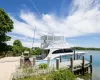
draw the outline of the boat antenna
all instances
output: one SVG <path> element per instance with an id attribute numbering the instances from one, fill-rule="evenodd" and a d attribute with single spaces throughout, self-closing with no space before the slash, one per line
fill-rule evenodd
<path id="1" fill-rule="evenodd" d="M 29 0 L 38 13 L 41 18 L 42 16 L 40 12 L 34 3 L 33 0 Z M 51 34 L 54 36 L 54 32 L 50 32 L 52 31 L 50 27 L 48 24 L 49 27 L 47 27 Z M 32 47 L 33 49 L 34 39 L 33 37 L 33 42 Z M 35 28 L 34 30 L 34 35 L 35 37 Z M 36 26 L 35 27 L 36 29 Z"/>
<path id="2" fill-rule="evenodd" d="M 32 46 L 32 50 L 33 48 L 35 37 L 36 26 L 35 25 L 34 32 L 33 41 Z"/>
<path id="3" fill-rule="evenodd" d="M 30 1 L 31 3 L 36 10 L 40 16 L 41 18 L 42 16 L 40 12 L 36 6 L 35 5 L 33 1 L 31 0 Z"/>

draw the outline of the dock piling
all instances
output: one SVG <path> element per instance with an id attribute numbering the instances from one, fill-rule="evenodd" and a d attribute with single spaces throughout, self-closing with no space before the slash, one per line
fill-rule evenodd
<path id="1" fill-rule="evenodd" d="M 24 65 L 24 56 L 21 56 L 20 61 L 20 67 L 23 67 Z"/>
<path id="2" fill-rule="evenodd" d="M 50 58 L 49 56 L 47 61 L 48 67 L 50 63 Z"/>
<path id="3" fill-rule="evenodd" d="M 60 62 L 62 62 L 62 56 L 60 54 Z"/>
<path id="4" fill-rule="evenodd" d="M 85 71 L 84 67 L 85 63 L 84 56 L 82 58 L 82 73 L 84 76 Z"/>
<path id="5" fill-rule="evenodd" d="M 73 71 L 73 58 L 71 56 L 70 61 L 71 62 L 70 65 L 71 71 Z"/>
<path id="6" fill-rule="evenodd" d="M 75 59 L 75 48 L 74 50 L 74 61 Z"/>
<path id="7" fill-rule="evenodd" d="M 92 55 L 90 55 L 90 72 L 92 75 Z"/>
<path id="8" fill-rule="evenodd" d="M 20 58 L 20 67 L 22 67 L 24 63 L 22 58 Z"/>
<path id="9" fill-rule="evenodd" d="M 79 58 L 78 53 L 77 55 L 77 61 Z"/>
<path id="10" fill-rule="evenodd" d="M 56 69 L 59 70 L 59 59 L 57 57 L 56 62 Z"/>
<path id="11" fill-rule="evenodd" d="M 33 57 L 33 66 L 37 65 L 36 64 L 36 57 Z"/>

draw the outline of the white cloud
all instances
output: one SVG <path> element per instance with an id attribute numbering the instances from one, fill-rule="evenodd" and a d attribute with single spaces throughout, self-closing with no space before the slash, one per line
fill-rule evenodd
<path id="1" fill-rule="evenodd" d="M 31 48 L 34 47 L 40 47 L 40 43 L 39 42 L 35 42 L 34 45 L 32 41 L 27 41 L 19 40 L 21 41 L 23 46 Z M 13 42 L 18 38 L 13 38 L 9 41 L 7 41 L 8 46 L 9 45 L 13 45 Z M 33 44 L 33 45 L 32 46 L 32 44 Z"/>
<path id="2" fill-rule="evenodd" d="M 15 39 L 10 39 L 12 40 L 5 42 L 9 45 L 13 45 L 13 43 Z"/>
<path id="3" fill-rule="evenodd" d="M 33 44 L 33 45 L 32 47 L 32 42 L 29 42 L 25 41 L 27 42 L 24 41 L 22 42 L 23 46 L 31 48 L 34 47 L 40 47 L 40 43 L 37 43 L 37 42 Z"/>
<path id="4" fill-rule="evenodd" d="M 13 33 L 21 34 L 22 35 L 33 38 L 35 26 L 36 26 L 36 32 L 35 37 L 38 38 L 42 35 L 45 34 L 46 34 L 63 35 L 67 37 L 70 37 L 84 35 L 90 33 L 100 33 L 100 9 L 99 0 L 73 0 L 72 4 L 70 5 L 72 6 L 69 12 L 69 16 L 66 16 L 66 17 L 62 19 L 63 18 L 59 19 L 56 15 L 50 14 L 42 14 L 42 17 L 41 18 L 37 17 L 35 13 L 31 12 L 26 12 L 22 10 L 19 17 L 24 21 L 22 22 L 18 20 L 13 17 L 12 18 L 14 22 L 14 28 Z M 30 44 L 31 46 L 31 43 L 25 43 L 25 45 L 29 45 Z"/>

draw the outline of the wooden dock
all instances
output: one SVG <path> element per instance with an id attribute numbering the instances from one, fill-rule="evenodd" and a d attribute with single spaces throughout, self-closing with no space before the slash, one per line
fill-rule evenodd
<path id="1" fill-rule="evenodd" d="M 55 66 L 57 70 L 61 68 L 67 68 L 73 72 L 75 73 L 73 74 L 80 75 L 82 74 L 83 75 L 86 73 L 92 73 L 92 55 L 90 55 L 90 61 L 85 60 L 84 56 L 81 58 L 83 59 L 75 60 L 71 57 L 70 60 L 71 61 L 61 62 L 61 56 L 60 59 L 56 59 L 56 65 Z"/>
<path id="2" fill-rule="evenodd" d="M 82 67 L 82 60 L 74 60 L 73 63 L 73 71 L 76 70 L 76 67 L 77 69 Z M 59 68 L 61 68 L 65 67 L 70 68 L 71 64 L 71 62 L 69 61 L 65 61 L 67 62 L 63 62 L 59 63 Z M 85 60 L 85 67 L 89 66 L 90 65 L 89 61 Z"/>

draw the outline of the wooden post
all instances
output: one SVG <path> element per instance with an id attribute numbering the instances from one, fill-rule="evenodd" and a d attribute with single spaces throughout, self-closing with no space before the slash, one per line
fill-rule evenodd
<path id="1" fill-rule="evenodd" d="M 75 59 L 75 48 L 74 50 L 74 61 Z"/>
<path id="2" fill-rule="evenodd" d="M 80 59 L 80 54 L 78 54 L 78 59 Z"/>
<path id="3" fill-rule="evenodd" d="M 56 59 L 56 68 L 58 71 L 59 67 L 59 59 Z"/>
<path id="4" fill-rule="evenodd" d="M 86 67 L 86 73 L 88 73 L 88 67 Z"/>
<path id="5" fill-rule="evenodd" d="M 82 58 L 82 73 L 84 76 L 84 63 L 85 65 L 84 55 Z"/>
<path id="6" fill-rule="evenodd" d="M 62 56 L 60 54 L 60 62 L 62 62 Z"/>
<path id="7" fill-rule="evenodd" d="M 22 59 L 20 57 L 20 67 L 22 67 Z"/>
<path id="8" fill-rule="evenodd" d="M 92 55 L 90 55 L 90 72 L 92 75 Z"/>
<path id="9" fill-rule="evenodd" d="M 20 67 L 23 67 L 24 63 L 24 58 L 21 57 L 20 60 Z"/>
<path id="10" fill-rule="evenodd" d="M 77 54 L 77 61 L 79 59 L 78 52 Z"/>
<path id="11" fill-rule="evenodd" d="M 71 62 L 70 65 L 71 71 L 73 71 L 73 58 L 71 56 L 70 61 Z"/>
<path id="12" fill-rule="evenodd" d="M 50 58 L 49 56 L 47 61 L 48 67 L 50 63 Z"/>
<path id="13" fill-rule="evenodd" d="M 36 57 L 33 57 L 33 66 L 37 65 L 36 64 Z"/>

